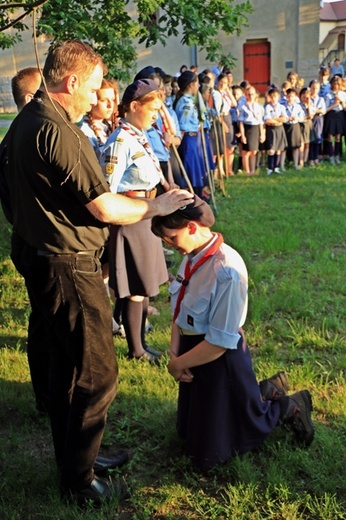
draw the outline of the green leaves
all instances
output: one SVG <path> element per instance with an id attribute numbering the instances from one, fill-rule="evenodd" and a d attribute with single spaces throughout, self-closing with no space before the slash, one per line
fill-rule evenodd
<path id="1" fill-rule="evenodd" d="M 24 2 L 20 5 L 29 13 L 34 4 L 41 5 L 38 32 L 47 34 L 55 41 L 67 39 L 79 39 L 90 42 L 103 57 L 109 69 L 110 75 L 119 79 L 128 80 L 131 69 L 136 60 L 136 45 L 143 42 L 148 48 L 159 42 L 165 46 L 168 37 L 181 35 L 181 44 L 190 46 L 195 45 L 201 50 L 205 50 L 208 61 L 219 61 L 223 49 L 217 36 L 220 31 L 230 34 L 234 32 L 238 34 L 247 22 L 246 14 L 253 11 L 249 0 L 234 5 L 234 0 L 136 0 L 132 1 L 126 0 L 36 0 L 36 2 Z M 24 11 L 7 7 L 11 0 L 7 0 L 0 4 L 0 48 L 9 47 L 20 39 L 20 33 L 26 27 L 21 23 L 16 24 L 16 33 L 9 35 L 1 32 L 10 22 L 10 18 Z M 229 55 L 228 61 L 234 59 Z"/>

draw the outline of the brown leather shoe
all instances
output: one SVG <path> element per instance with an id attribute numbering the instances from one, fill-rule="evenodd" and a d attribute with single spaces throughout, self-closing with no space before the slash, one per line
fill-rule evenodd
<path id="1" fill-rule="evenodd" d="M 280 371 L 276 373 L 276 374 L 269 378 L 264 380 L 259 383 L 260 390 L 263 400 L 275 400 L 286 395 L 289 388 L 289 381 L 287 375 L 284 371 Z"/>
<path id="2" fill-rule="evenodd" d="M 308 447 L 313 441 L 315 429 L 311 419 L 311 412 L 313 408 L 311 395 L 308 390 L 304 390 L 291 395 L 279 398 L 280 406 L 281 409 L 280 418 L 283 424 L 287 424 L 294 432 L 298 441 Z"/>

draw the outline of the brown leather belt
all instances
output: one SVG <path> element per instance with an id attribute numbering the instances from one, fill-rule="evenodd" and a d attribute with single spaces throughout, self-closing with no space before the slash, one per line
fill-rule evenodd
<path id="1" fill-rule="evenodd" d="M 196 332 L 187 330 L 185 330 L 179 327 L 179 328 L 180 335 L 187 336 L 191 336 L 198 335 L 202 334 L 200 332 Z"/>
<path id="2" fill-rule="evenodd" d="M 197 136 L 198 134 L 198 132 L 184 132 L 189 136 Z"/>
<path id="3" fill-rule="evenodd" d="M 121 193 L 128 197 L 135 198 L 147 198 L 152 199 L 156 197 L 157 190 L 158 189 L 154 188 L 151 190 L 132 190 Z"/>
<path id="4" fill-rule="evenodd" d="M 46 250 L 41 250 L 37 249 L 36 252 L 37 256 L 41 256 L 46 257 L 50 256 L 59 257 L 75 256 L 77 255 L 90 256 L 94 257 L 99 258 L 103 255 L 104 247 L 101 247 L 101 248 L 95 251 L 93 250 L 89 250 L 72 252 L 60 253 L 56 253 L 52 251 Z"/>

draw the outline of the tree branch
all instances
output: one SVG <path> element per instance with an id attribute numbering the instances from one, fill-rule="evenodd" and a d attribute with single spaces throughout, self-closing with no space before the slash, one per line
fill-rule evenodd
<path id="1" fill-rule="evenodd" d="M 0 27 L 0 32 L 3 32 L 8 29 L 15 26 L 17 24 L 29 15 L 30 15 L 33 10 L 48 2 L 50 0 L 37 0 L 37 1 L 31 4 L 26 4 L 20 3 L 14 4 L 2 4 L 0 5 L 0 9 L 9 8 L 18 8 L 23 7 L 28 8 L 25 12 L 14 19 L 7 25 L 3 27 Z"/>
<path id="2" fill-rule="evenodd" d="M 37 1 L 32 3 L 32 4 L 21 3 L 1 4 L 0 5 L 0 10 L 3 9 L 10 9 L 23 8 L 27 10 L 32 11 L 35 7 L 39 7 L 50 0 L 37 0 Z"/>

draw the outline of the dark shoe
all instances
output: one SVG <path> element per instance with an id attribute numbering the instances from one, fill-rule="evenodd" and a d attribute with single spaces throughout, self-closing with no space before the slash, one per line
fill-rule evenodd
<path id="1" fill-rule="evenodd" d="M 153 365 L 160 365 L 160 356 L 152 354 L 149 352 L 145 351 L 143 355 L 139 357 L 135 358 L 135 359 L 148 362 Z"/>
<path id="2" fill-rule="evenodd" d="M 144 348 L 146 352 L 153 355 L 158 357 L 159 358 L 160 358 L 162 354 L 155 350 L 149 346 L 148 345 L 144 345 Z"/>
<path id="3" fill-rule="evenodd" d="M 116 482 L 109 477 L 105 478 L 94 476 L 94 477 L 90 484 L 86 487 L 76 491 L 68 489 L 63 491 L 62 495 L 70 502 L 76 503 L 82 507 L 86 502 L 91 501 L 95 506 L 99 506 L 103 503 L 117 498 L 120 501 L 124 500 L 130 496 L 125 483 L 120 481 Z"/>
<path id="4" fill-rule="evenodd" d="M 307 446 L 310 445 L 314 437 L 314 426 L 311 419 L 311 412 L 313 408 L 312 403 L 311 394 L 307 389 L 288 396 L 282 397 L 279 399 L 281 410 L 280 418 L 281 418 L 283 424 L 289 425 L 295 434 L 298 441 Z"/>
<path id="5" fill-rule="evenodd" d="M 129 453 L 125 450 L 120 450 L 111 457 L 106 457 L 98 456 L 94 464 L 94 470 L 95 474 L 99 476 L 106 474 L 108 470 L 111 470 L 120 467 L 129 461 Z"/>
<path id="6" fill-rule="evenodd" d="M 289 389 L 289 381 L 287 375 L 284 371 L 279 371 L 278 373 L 269 378 L 264 380 L 259 383 L 260 390 L 263 400 L 276 400 L 281 397 L 286 396 L 287 392 Z"/>

